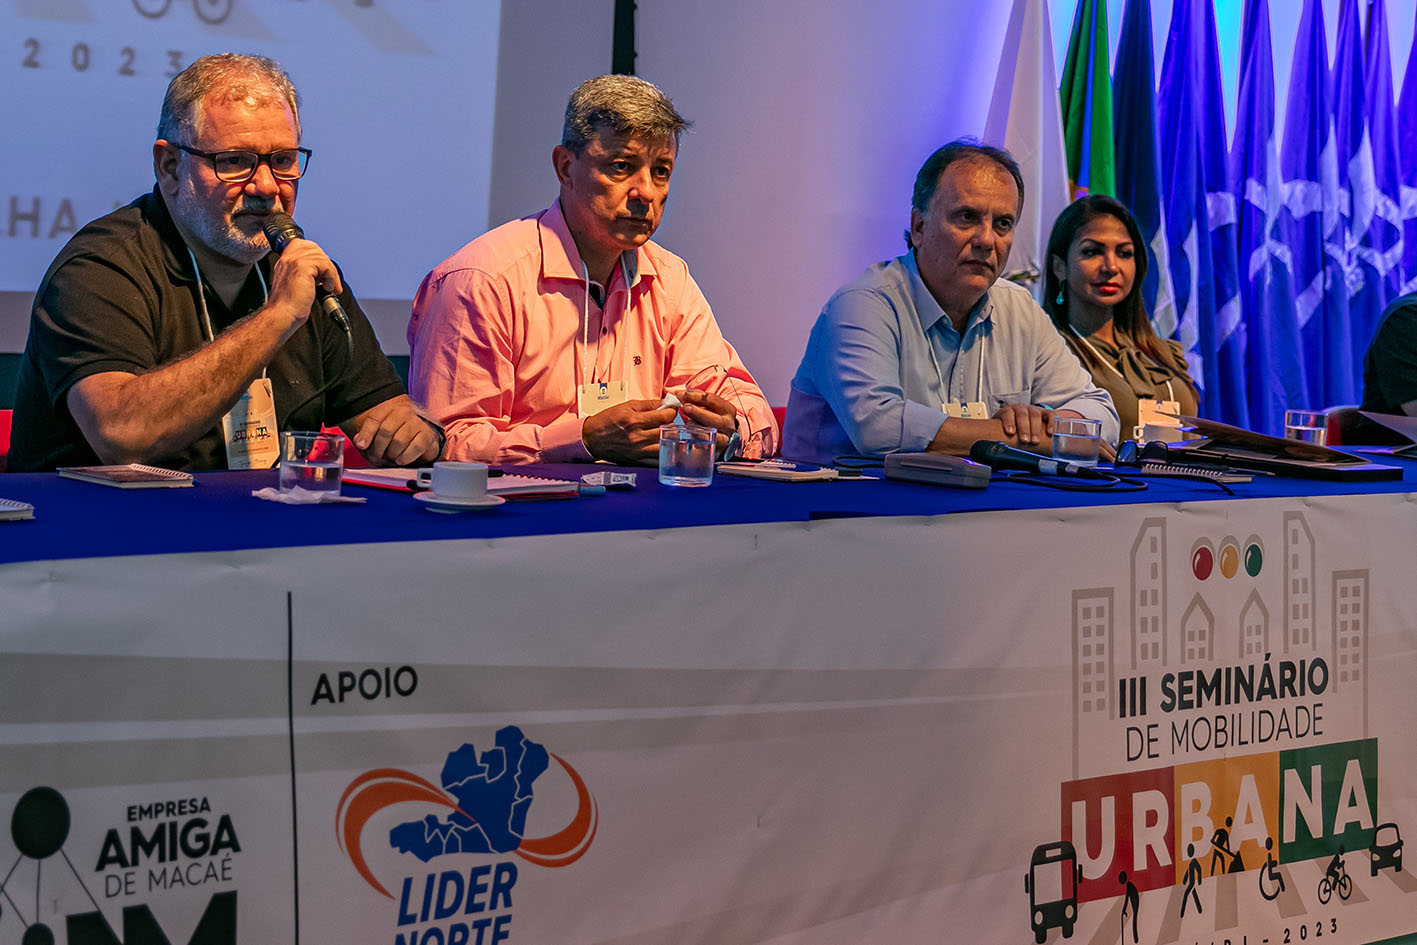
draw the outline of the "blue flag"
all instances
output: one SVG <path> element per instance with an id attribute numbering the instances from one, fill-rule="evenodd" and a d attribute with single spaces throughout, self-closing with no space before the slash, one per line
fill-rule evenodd
<path id="1" fill-rule="evenodd" d="M 1365 61 L 1365 84 L 1367 113 L 1374 166 L 1374 219 L 1364 239 L 1360 240 L 1364 262 L 1375 274 L 1381 309 L 1400 294 L 1402 286 L 1403 228 L 1400 165 L 1389 48 L 1389 35 L 1385 11 L 1385 0 L 1370 0 Z"/>
<path id="2" fill-rule="evenodd" d="M 1397 110 L 1399 147 L 1402 163 L 1401 197 L 1404 232 L 1403 295 L 1417 290 L 1417 55 L 1409 55 Z"/>
<path id="3" fill-rule="evenodd" d="M 1219 385 L 1219 419 L 1237 426 L 1249 427 L 1248 407 L 1244 383 L 1247 345 L 1239 287 L 1240 271 L 1237 258 L 1236 203 L 1229 182 L 1228 153 L 1224 101 L 1213 3 L 1208 1 L 1195 3 L 1193 16 L 1199 16 L 1194 40 L 1198 45 L 1201 91 L 1199 106 L 1202 163 L 1213 258 L 1217 363 L 1213 378 Z"/>
<path id="4" fill-rule="evenodd" d="M 1153 64 L 1153 42 L 1149 0 L 1126 0 L 1121 35 L 1113 77 L 1117 198 L 1133 211 L 1145 242 L 1148 266 L 1143 287 L 1143 304 L 1161 338 L 1176 334 L 1177 314 L 1170 280 L 1169 257 L 1162 209 L 1159 149 L 1156 121 L 1155 74 Z"/>
<path id="5" fill-rule="evenodd" d="M 1342 223 L 1343 262 L 1350 307 L 1350 323 L 1355 376 L 1362 377 L 1362 360 L 1382 311 L 1381 288 L 1376 285 L 1376 272 L 1362 261 L 1363 243 L 1374 220 L 1376 208 L 1376 186 L 1365 99 L 1365 77 L 1357 0 L 1343 0 L 1340 13 L 1333 77 L 1339 200 Z"/>
<path id="6" fill-rule="evenodd" d="M 1235 140 L 1231 156 L 1231 181 L 1238 209 L 1238 238 L 1241 298 L 1246 328 L 1246 367 L 1251 429 L 1273 435 L 1282 435 L 1285 409 L 1309 407 L 1289 266 L 1289 248 L 1278 236 L 1282 192 L 1274 137 L 1275 109 L 1268 0 L 1244 0 L 1239 93 Z"/>
<path id="7" fill-rule="evenodd" d="M 1283 232 L 1290 251 L 1297 320 L 1300 328 L 1309 392 L 1307 402 L 1315 408 L 1357 403 L 1357 392 L 1343 263 L 1342 232 L 1340 225 L 1332 101 L 1322 0 L 1305 0 L 1292 60 L 1281 163 L 1285 207 L 1281 214 Z"/>
<path id="8" fill-rule="evenodd" d="M 1168 144 L 1161 157 L 1166 200 L 1167 234 L 1174 290 L 1180 315 L 1180 337 L 1201 393 L 1201 414 L 1242 426 L 1248 426 L 1248 407 L 1243 389 L 1244 326 L 1241 322 L 1236 262 L 1234 197 L 1229 190 L 1224 115 L 1210 0 L 1178 0 L 1173 4 L 1158 96 L 1159 126 L 1166 129 Z"/>
<path id="9" fill-rule="evenodd" d="M 1160 127 L 1165 128 L 1169 147 L 1162 151 L 1161 158 L 1171 276 L 1178 315 L 1178 337 L 1186 353 L 1190 372 L 1201 391 L 1200 414 L 1220 418 L 1220 387 L 1216 371 L 1214 267 L 1201 149 L 1197 12 L 1194 4 L 1208 0 L 1175 0 L 1162 65 L 1157 108 Z"/>

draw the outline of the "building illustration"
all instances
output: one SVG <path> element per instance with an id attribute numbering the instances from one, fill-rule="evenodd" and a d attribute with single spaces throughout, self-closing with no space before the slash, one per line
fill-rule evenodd
<path id="1" fill-rule="evenodd" d="M 1314 631 L 1314 596 L 1316 585 L 1315 542 L 1302 513 L 1291 512 L 1284 515 L 1284 574 L 1285 600 L 1283 628 L 1284 636 L 1284 653 L 1311 651 L 1317 646 L 1317 637 Z"/>
<path id="2" fill-rule="evenodd" d="M 1221 536 L 1189 535 L 1179 538 L 1192 552 L 1187 583 L 1180 589 L 1186 606 L 1174 619 L 1168 608 L 1168 582 L 1180 578 L 1168 572 L 1167 518 L 1150 516 L 1140 523 L 1129 553 L 1130 587 L 1097 586 L 1073 590 L 1071 602 L 1075 747 L 1083 733 L 1105 722 L 1127 719 L 1137 713 L 1131 704 L 1140 693 L 1145 713 L 1146 680 L 1177 668 L 1202 670 L 1234 664 L 1254 664 L 1275 659 L 1326 661 L 1330 676 L 1327 691 L 1355 709 L 1355 737 L 1367 735 L 1367 674 L 1369 599 L 1368 569 L 1329 570 L 1321 588 L 1331 600 L 1320 600 L 1321 553 L 1302 510 L 1283 513 L 1281 543 L 1251 535 L 1241 556 L 1238 542 L 1229 536 L 1222 537 L 1223 566 L 1214 568 L 1214 541 Z M 1264 545 L 1282 547 L 1282 557 L 1265 572 Z M 1283 615 L 1275 630 L 1281 639 L 1272 638 L 1270 623 L 1274 613 Z M 1128 600 L 1127 612 L 1119 621 L 1115 601 Z M 1319 613 L 1331 618 L 1330 627 L 1321 626 Z"/>

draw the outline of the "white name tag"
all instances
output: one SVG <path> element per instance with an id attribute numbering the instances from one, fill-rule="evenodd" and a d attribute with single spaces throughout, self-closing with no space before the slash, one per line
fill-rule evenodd
<path id="1" fill-rule="evenodd" d="M 271 381 L 266 376 L 255 380 L 221 421 L 225 445 L 228 469 L 268 469 L 273 467 L 279 457 L 279 440 Z"/>
<path id="2" fill-rule="evenodd" d="M 942 412 L 951 417 L 963 419 L 988 419 L 984 402 L 970 402 L 946 403 L 941 405 Z"/>
<path id="3" fill-rule="evenodd" d="M 1149 398 L 1143 398 L 1138 400 L 1138 423 L 1143 426 L 1149 423 L 1173 426 L 1177 426 L 1181 423 L 1173 416 L 1166 416 L 1165 414 L 1175 415 L 1180 413 L 1179 402 L 1172 400 L 1157 401 Z"/>
<path id="4" fill-rule="evenodd" d="M 579 385 L 577 393 L 577 412 L 579 417 L 586 418 L 594 415 L 608 408 L 627 402 L 627 386 L 624 380 L 605 383 L 590 383 Z"/>
<path id="5" fill-rule="evenodd" d="M 1134 439 L 1143 440 L 1145 428 L 1150 425 L 1172 428 L 1178 428 L 1181 422 L 1174 417 L 1165 414 L 1180 414 L 1179 403 L 1173 400 L 1158 401 L 1150 398 L 1138 398 L 1138 423 L 1134 431 Z"/>

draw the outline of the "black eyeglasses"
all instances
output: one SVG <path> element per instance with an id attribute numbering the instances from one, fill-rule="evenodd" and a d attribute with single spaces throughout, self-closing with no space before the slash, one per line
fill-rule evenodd
<path id="1" fill-rule="evenodd" d="M 310 149 L 298 147 L 279 150 L 264 154 L 241 150 L 227 150 L 215 152 L 202 151 L 176 143 L 177 148 L 190 154 L 210 160 L 218 179 L 226 182 L 243 183 L 251 180 L 261 163 L 267 164 L 273 177 L 278 180 L 291 181 L 299 179 L 304 173 L 312 153 Z"/>

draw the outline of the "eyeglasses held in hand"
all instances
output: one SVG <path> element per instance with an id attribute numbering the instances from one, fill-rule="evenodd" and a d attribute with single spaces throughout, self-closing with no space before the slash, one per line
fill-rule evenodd
<path id="1" fill-rule="evenodd" d="M 264 154 L 241 150 L 228 150 L 213 152 L 203 151 L 176 143 L 177 148 L 190 154 L 210 160 L 218 179 L 226 182 L 245 183 L 253 177 L 262 162 L 267 164 L 273 177 L 278 180 L 288 181 L 297 180 L 305 173 L 312 150 L 302 147 L 283 149 Z"/>
<path id="2" fill-rule="evenodd" d="M 715 394 L 730 402 L 735 409 L 736 417 L 746 421 L 748 417 L 742 398 L 738 383 L 723 365 L 710 365 L 696 373 L 684 384 L 685 390 L 696 390 Z M 743 453 L 750 446 L 756 451 L 755 455 L 761 455 L 763 431 L 755 431 L 745 439 L 736 428 L 718 459 L 719 462 L 728 461 Z"/>

